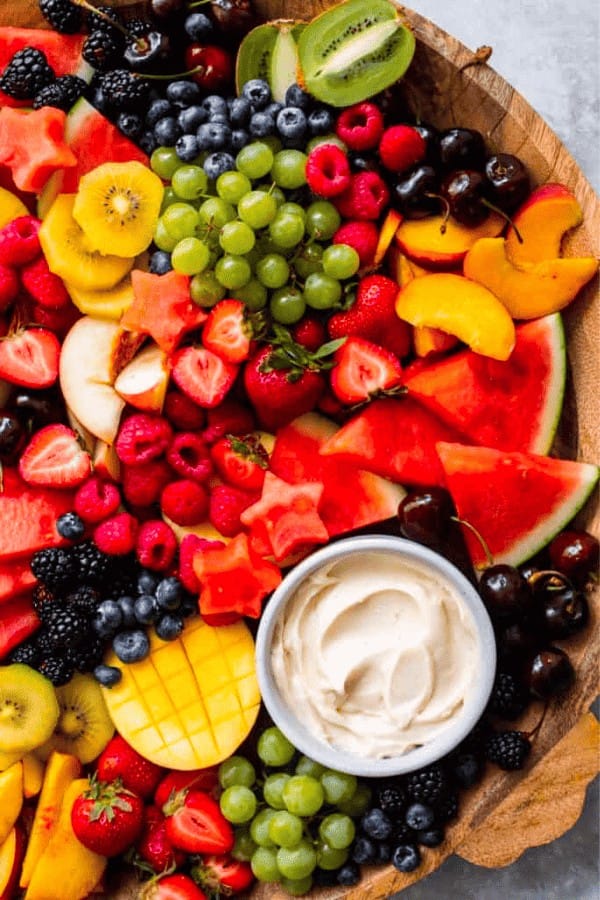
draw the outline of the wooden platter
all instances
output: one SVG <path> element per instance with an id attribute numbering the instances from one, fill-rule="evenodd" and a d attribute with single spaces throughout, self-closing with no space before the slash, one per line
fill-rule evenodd
<path id="1" fill-rule="evenodd" d="M 519 857 L 528 847 L 549 843 L 574 825 L 582 809 L 587 785 L 599 769 L 599 730 L 597 720 L 587 711 L 598 692 L 598 675 L 600 671 L 599 591 L 592 600 L 592 623 L 583 635 L 568 642 L 568 651 L 576 668 L 577 680 L 571 693 L 551 705 L 525 771 L 518 773 L 490 772 L 482 784 L 463 795 L 460 817 L 449 831 L 441 849 L 423 851 L 423 865 L 412 875 L 402 875 L 392 868 L 367 870 L 359 887 L 313 891 L 312 897 L 353 900 L 379 900 L 404 889 L 436 869 L 451 853 L 486 867 L 505 866 Z M 527 165 L 535 182 L 558 181 L 574 191 L 584 211 L 584 224 L 567 241 L 566 254 L 600 256 L 600 201 L 569 153 L 531 106 L 487 64 L 475 64 L 472 52 L 417 12 L 404 10 L 417 38 L 417 53 L 404 82 L 407 100 L 423 119 L 441 127 L 458 125 L 480 129 L 490 147 L 519 155 Z M 596 380 L 600 369 L 600 294 L 597 278 L 564 314 L 568 338 L 569 388 L 556 449 L 557 454 L 597 464 L 600 460 L 600 403 Z M 308 18 L 333 4 L 332 0 L 255 0 L 254 4 L 262 18 Z M 41 25 L 36 1 L 0 0 L 0 24 Z M 600 536 L 600 506 L 597 494 L 581 515 L 579 524 Z M 274 886 L 262 885 L 251 893 L 253 900 L 278 900 L 288 896 Z M 131 884 L 108 890 L 114 900 L 138 897 L 138 888 Z M 517 726 L 525 730 L 540 717 L 535 704 L 526 720 Z M 120 7 L 141 6 L 121 1 L 112 4 Z"/>

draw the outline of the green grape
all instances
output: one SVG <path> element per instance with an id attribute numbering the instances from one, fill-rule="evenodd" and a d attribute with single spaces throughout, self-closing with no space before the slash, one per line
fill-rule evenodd
<path id="1" fill-rule="evenodd" d="M 369 807 L 372 799 L 372 793 L 369 787 L 363 784 L 359 784 L 354 793 L 349 800 L 337 802 L 337 807 L 339 811 L 353 817 L 358 817 L 363 815 Z"/>
<path id="2" fill-rule="evenodd" d="M 193 302 L 202 307 L 209 308 L 215 305 L 226 296 L 226 290 L 217 279 L 213 269 L 207 268 L 205 271 L 193 276 L 190 282 L 190 295 Z"/>
<path id="3" fill-rule="evenodd" d="M 226 253 L 232 253 L 238 255 L 245 255 L 254 247 L 256 239 L 254 231 L 245 223 L 238 220 L 234 220 L 225 224 L 221 230 L 219 238 L 220 245 Z"/>
<path id="4" fill-rule="evenodd" d="M 257 847 L 250 834 L 249 826 L 235 828 L 235 840 L 234 845 L 231 851 L 231 856 L 235 859 L 243 861 L 249 861 Z"/>
<path id="5" fill-rule="evenodd" d="M 257 744 L 257 753 L 261 760 L 268 766 L 284 766 L 291 761 L 295 752 L 294 746 L 280 730 L 275 725 L 266 729 L 260 734 Z"/>
<path id="6" fill-rule="evenodd" d="M 331 239 L 341 224 L 341 218 L 339 213 L 334 205 L 328 201 L 324 200 L 312 202 L 307 209 L 306 215 L 307 219 L 306 230 L 309 235 L 319 240 L 327 240 Z"/>
<path id="7" fill-rule="evenodd" d="M 277 203 L 275 199 L 272 195 L 260 190 L 254 190 L 242 197 L 238 204 L 238 213 L 240 218 L 254 230 L 266 227 L 272 222 L 277 213 Z"/>
<path id="8" fill-rule="evenodd" d="M 216 262 L 215 269 L 215 274 L 218 280 L 227 290 L 239 289 L 250 281 L 252 274 L 251 268 L 247 260 L 242 256 L 228 254 L 222 257 Z"/>
<path id="9" fill-rule="evenodd" d="M 310 274 L 306 279 L 304 287 L 304 295 L 306 304 L 315 309 L 321 310 L 330 309 L 340 301 L 342 294 L 342 290 L 340 282 L 329 276 L 323 273 L 317 272 Z"/>
<path id="10" fill-rule="evenodd" d="M 342 867 L 348 858 L 349 852 L 349 848 L 337 849 L 332 847 L 325 842 L 319 842 L 317 849 L 317 863 L 320 868 L 327 871 L 333 871 Z"/>
<path id="11" fill-rule="evenodd" d="M 290 213 L 282 213 L 280 209 L 275 218 L 269 227 L 269 234 L 273 242 L 279 247 L 285 249 L 289 249 L 298 245 L 304 236 L 305 227 L 303 218 L 297 215 Z"/>
<path id="12" fill-rule="evenodd" d="M 325 771 L 321 777 L 320 781 L 324 791 L 326 802 L 335 805 L 348 801 L 352 798 L 357 788 L 357 781 L 356 776 L 329 769 Z"/>
<path id="13" fill-rule="evenodd" d="M 243 286 L 232 291 L 233 297 L 243 301 L 251 312 L 256 312 L 264 309 L 267 304 L 267 290 L 257 279 L 252 279 Z"/>
<path id="14" fill-rule="evenodd" d="M 221 811 L 226 819 L 233 824 L 244 824 L 248 822 L 255 816 L 257 805 L 257 800 L 255 795 L 250 788 L 240 784 L 235 784 L 225 789 L 219 800 Z"/>
<path id="15" fill-rule="evenodd" d="M 218 770 L 218 776 L 220 785 L 224 789 L 234 785 L 242 785 L 249 788 L 253 786 L 256 780 L 256 774 L 255 769 L 251 762 L 242 756 L 235 755 L 230 757 L 221 763 Z"/>
<path id="16" fill-rule="evenodd" d="M 274 135 L 270 135 L 261 139 L 261 142 L 267 145 L 271 150 L 273 154 L 277 153 L 282 148 L 282 144 L 281 139 Z"/>
<path id="17" fill-rule="evenodd" d="M 286 200 L 286 195 L 280 188 L 272 183 L 258 184 L 256 190 L 266 193 L 273 197 L 278 209 Z"/>
<path id="18" fill-rule="evenodd" d="M 326 275 L 336 279 L 346 279 L 352 277 L 358 270 L 360 266 L 360 258 L 356 250 L 348 244 L 334 244 L 326 248 L 323 254 L 323 269 Z"/>
<path id="19" fill-rule="evenodd" d="M 273 289 L 281 287 L 287 283 L 290 272 L 289 265 L 285 258 L 279 254 L 272 253 L 263 257 L 257 264 L 255 270 L 256 276 L 261 283 L 267 287 Z"/>
<path id="20" fill-rule="evenodd" d="M 297 846 L 291 848 L 281 847 L 277 850 L 276 858 L 279 871 L 283 876 L 294 880 L 304 878 L 313 872 L 317 863 L 317 855 L 315 850 L 311 843 L 305 839 L 300 842 Z"/>
<path id="21" fill-rule="evenodd" d="M 162 222 L 167 232 L 175 239 L 180 240 L 186 237 L 193 236 L 198 222 L 198 213 L 196 209 L 189 204 L 181 202 L 177 202 L 172 204 L 167 208 L 162 216 Z"/>
<path id="22" fill-rule="evenodd" d="M 250 862 L 253 873 L 257 880 L 263 882 L 277 882 L 280 878 L 280 874 L 277 862 L 276 852 L 270 848 L 264 847 L 258 847 L 252 855 Z"/>
<path id="23" fill-rule="evenodd" d="M 269 822 L 268 831 L 269 836 L 274 843 L 281 847 L 291 848 L 299 844 L 303 835 L 303 824 L 302 819 L 285 810 L 278 810 Z"/>
<path id="24" fill-rule="evenodd" d="M 208 179 L 203 169 L 199 166 L 187 164 L 179 167 L 174 173 L 171 180 L 171 186 L 180 198 L 187 200 L 194 200 L 199 198 L 202 194 L 206 192 L 208 184 Z"/>
<path id="25" fill-rule="evenodd" d="M 299 775 L 309 775 L 316 779 L 320 779 L 321 776 L 326 770 L 325 766 L 310 758 L 302 754 L 297 763 L 295 769 L 295 773 Z"/>
<path id="26" fill-rule="evenodd" d="M 166 181 L 170 181 L 175 171 L 181 167 L 182 163 L 173 147 L 158 147 L 153 152 L 150 158 L 150 166 L 155 173 L 162 179 Z"/>
<path id="27" fill-rule="evenodd" d="M 323 787 L 317 779 L 307 775 L 292 775 L 284 787 L 282 797 L 288 811 L 300 816 L 312 816 L 321 808 L 325 799 Z"/>
<path id="28" fill-rule="evenodd" d="M 229 203 L 236 205 L 242 197 L 252 189 L 250 180 L 247 176 L 240 172 L 236 171 L 228 171 L 223 173 L 217 178 L 216 185 L 217 194 L 224 200 Z"/>
<path id="29" fill-rule="evenodd" d="M 161 216 L 167 208 L 172 204 L 176 202 L 180 202 L 180 199 L 173 189 L 170 187 L 166 187 L 163 192 L 163 196 L 159 213 Z"/>
<path id="30" fill-rule="evenodd" d="M 306 148 L 306 152 L 309 153 L 318 146 L 325 144 L 333 144 L 345 151 L 347 150 L 347 145 L 334 133 L 331 134 L 316 136 L 309 141 Z"/>
<path id="31" fill-rule="evenodd" d="M 283 788 L 291 776 L 285 772 L 277 772 L 268 776 L 265 780 L 263 786 L 263 794 L 265 802 L 274 809 L 281 810 L 285 808 L 285 804 L 282 797 Z"/>
<path id="32" fill-rule="evenodd" d="M 344 849 L 350 846 L 355 836 L 355 826 L 351 818 L 347 815 L 339 813 L 331 813 L 322 820 L 319 826 L 319 835 L 324 842 L 334 849 Z"/>
<path id="33" fill-rule="evenodd" d="M 292 190 L 302 187 L 306 182 L 306 174 L 305 174 L 307 158 L 306 154 L 298 150 L 290 149 L 285 149 L 280 151 L 275 155 L 271 171 L 271 176 L 277 185 L 286 189 Z"/>
<path id="34" fill-rule="evenodd" d="M 291 879 L 283 877 L 280 880 L 281 887 L 289 894 L 292 896 L 301 896 L 307 894 L 311 889 L 313 881 L 312 876 L 309 875 L 302 879 Z"/>
<path id="35" fill-rule="evenodd" d="M 317 243 L 309 243 L 302 249 L 300 254 L 295 258 L 294 267 L 297 274 L 300 278 L 305 279 L 314 272 L 323 272 L 322 265 L 323 247 Z"/>
<path id="36" fill-rule="evenodd" d="M 209 262 L 210 252 L 208 246 L 196 237 L 186 237 L 178 242 L 172 251 L 171 262 L 174 270 L 183 274 L 190 275 L 194 275 L 200 273 L 208 266 Z"/>
<path id="37" fill-rule="evenodd" d="M 304 208 L 300 204 L 290 201 L 286 201 L 280 206 L 278 210 L 279 214 L 289 213 L 295 215 L 300 216 L 305 223 L 306 219 L 306 212 Z"/>
<path id="38" fill-rule="evenodd" d="M 277 813 L 275 809 L 265 808 L 257 814 L 250 824 L 250 836 L 257 845 L 261 847 L 272 848 L 276 846 L 269 836 L 269 824 L 272 817 Z"/>
<path id="39" fill-rule="evenodd" d="M 274 291 L 271 297 L 269 307 L 272 316 L 275 321 L 284 325 L 289 325 L 300 321 L 306 310 L 306 303 L 302 292 L 297 288 L 289 284 Z"/>
<path id="40" fill-rule="evenodd" d="M 274 157 L 271 148 L 265 143 L 261 141 L 255 141 L 248 144 L 239 151 L 236 158 L 236 167 L 238 171 L 242 173 L 250 179 L 255 180 L 262 178 L 269 173 L 273 164 Z"/>
<path id="41" fill-rule="evenodd" d="M 167 231 L 161 217 L 157 221 L 154 233 L 154 242 L 159 249 L 171 253 L 177 244 L 177 239 L 173 238 Z"/>
<path id="42" fill-rule="evenodd" d="M 199 217 L 201 222 L 215 227 L 220 230 L 226 223 L 236 219 L 236 214 L 235 207 L 231 204 L 218 197 L 213 197 L 205 200 L 199 208 Z"/>

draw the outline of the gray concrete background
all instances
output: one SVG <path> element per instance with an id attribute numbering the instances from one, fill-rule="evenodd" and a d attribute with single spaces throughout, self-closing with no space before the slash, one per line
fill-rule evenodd
<path id="1" fill-rule="evenodd" d="M 442 27 L 473 50 L 484 44 L 494 47 L 490 64 L 519 91 L 544 118 L 570 151 L 596 190 L 600 190 L 600 5 L 594 0 L 571 0 L 567 5 L 560 0 L 504 0 L 500 3 L 477 3 L 472 0 L 416 0 L 407 4 Z M 597 783 L 589 789 L 583 814 L 574 828 L 552 844 L 527 851 L 515 864 L 502 869 L 488 870 L 478 868 L 453 857 L 428 878 L 398 895 L 398 900 L 581 900 L 600 899 L 599 860 L 599 792 Z"/>

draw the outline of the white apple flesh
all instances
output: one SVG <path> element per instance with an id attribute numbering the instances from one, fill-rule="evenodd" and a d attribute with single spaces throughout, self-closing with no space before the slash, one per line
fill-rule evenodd
<path id="1" fill-rule="evenodd" d="M 136 355 L 120 373 L 117 378 L 114 385 L 116 391 L 122 399 L 139 410 L 149 412 L 161 412 L 163 406 L 169 380 L 169 369 L 166 354 L 155 344 L 151 344 Z"/>

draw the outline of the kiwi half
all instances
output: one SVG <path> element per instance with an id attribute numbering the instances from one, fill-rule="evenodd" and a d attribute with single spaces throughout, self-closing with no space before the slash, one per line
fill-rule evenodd
<path id="1" fill-rule="evenodd" d="M 46 741 L 56 725 L 59 715 L 59 708 L 54 688 L 50 681 L 38 672 L 25 664 L 14 664 L 0 667 L 0 747 L 7 760 L 9 753 L 23 755 Z"/>
<path id="2" fill-rule="evenodd" d="M 114 733 L 114 726 L 109 714 L 98 682 L 91 675 L 77 674 L 66 684 L 56 689 L 59 710 L 56 725 L 48 740 L 36 749 L 36 756 L 46 761 L 53 750 L 74 755 L 84 764 L 91 762 L 100 754 Z"/>
<path id="3" fill-rule="evenodd" d="M 247 34 L 242 41 L 238 50 L 236 65 L 236 85 L 239 94 L 247 81 L 257 78 L 267 81 L 270 86 L 273 99 L 278 102 L 283 102 L 287 88 L 296 81 L 299 60 L 298 55 L 297 42 L 306 24 L 292 20 L 275 20 L 256 27 Z"/>
<path id="4" fill-rule="evenodd" d="M 412 60 L 415 49 L 415 38 L 397 6 L 387 0 L 347 0 L 315 18 L 302 32 L 298 41 L 299 67 L 299 80 L 303 87 L 316 98 L 335 106 L 352 105 L 380 92 L 402 77 Z"/>

